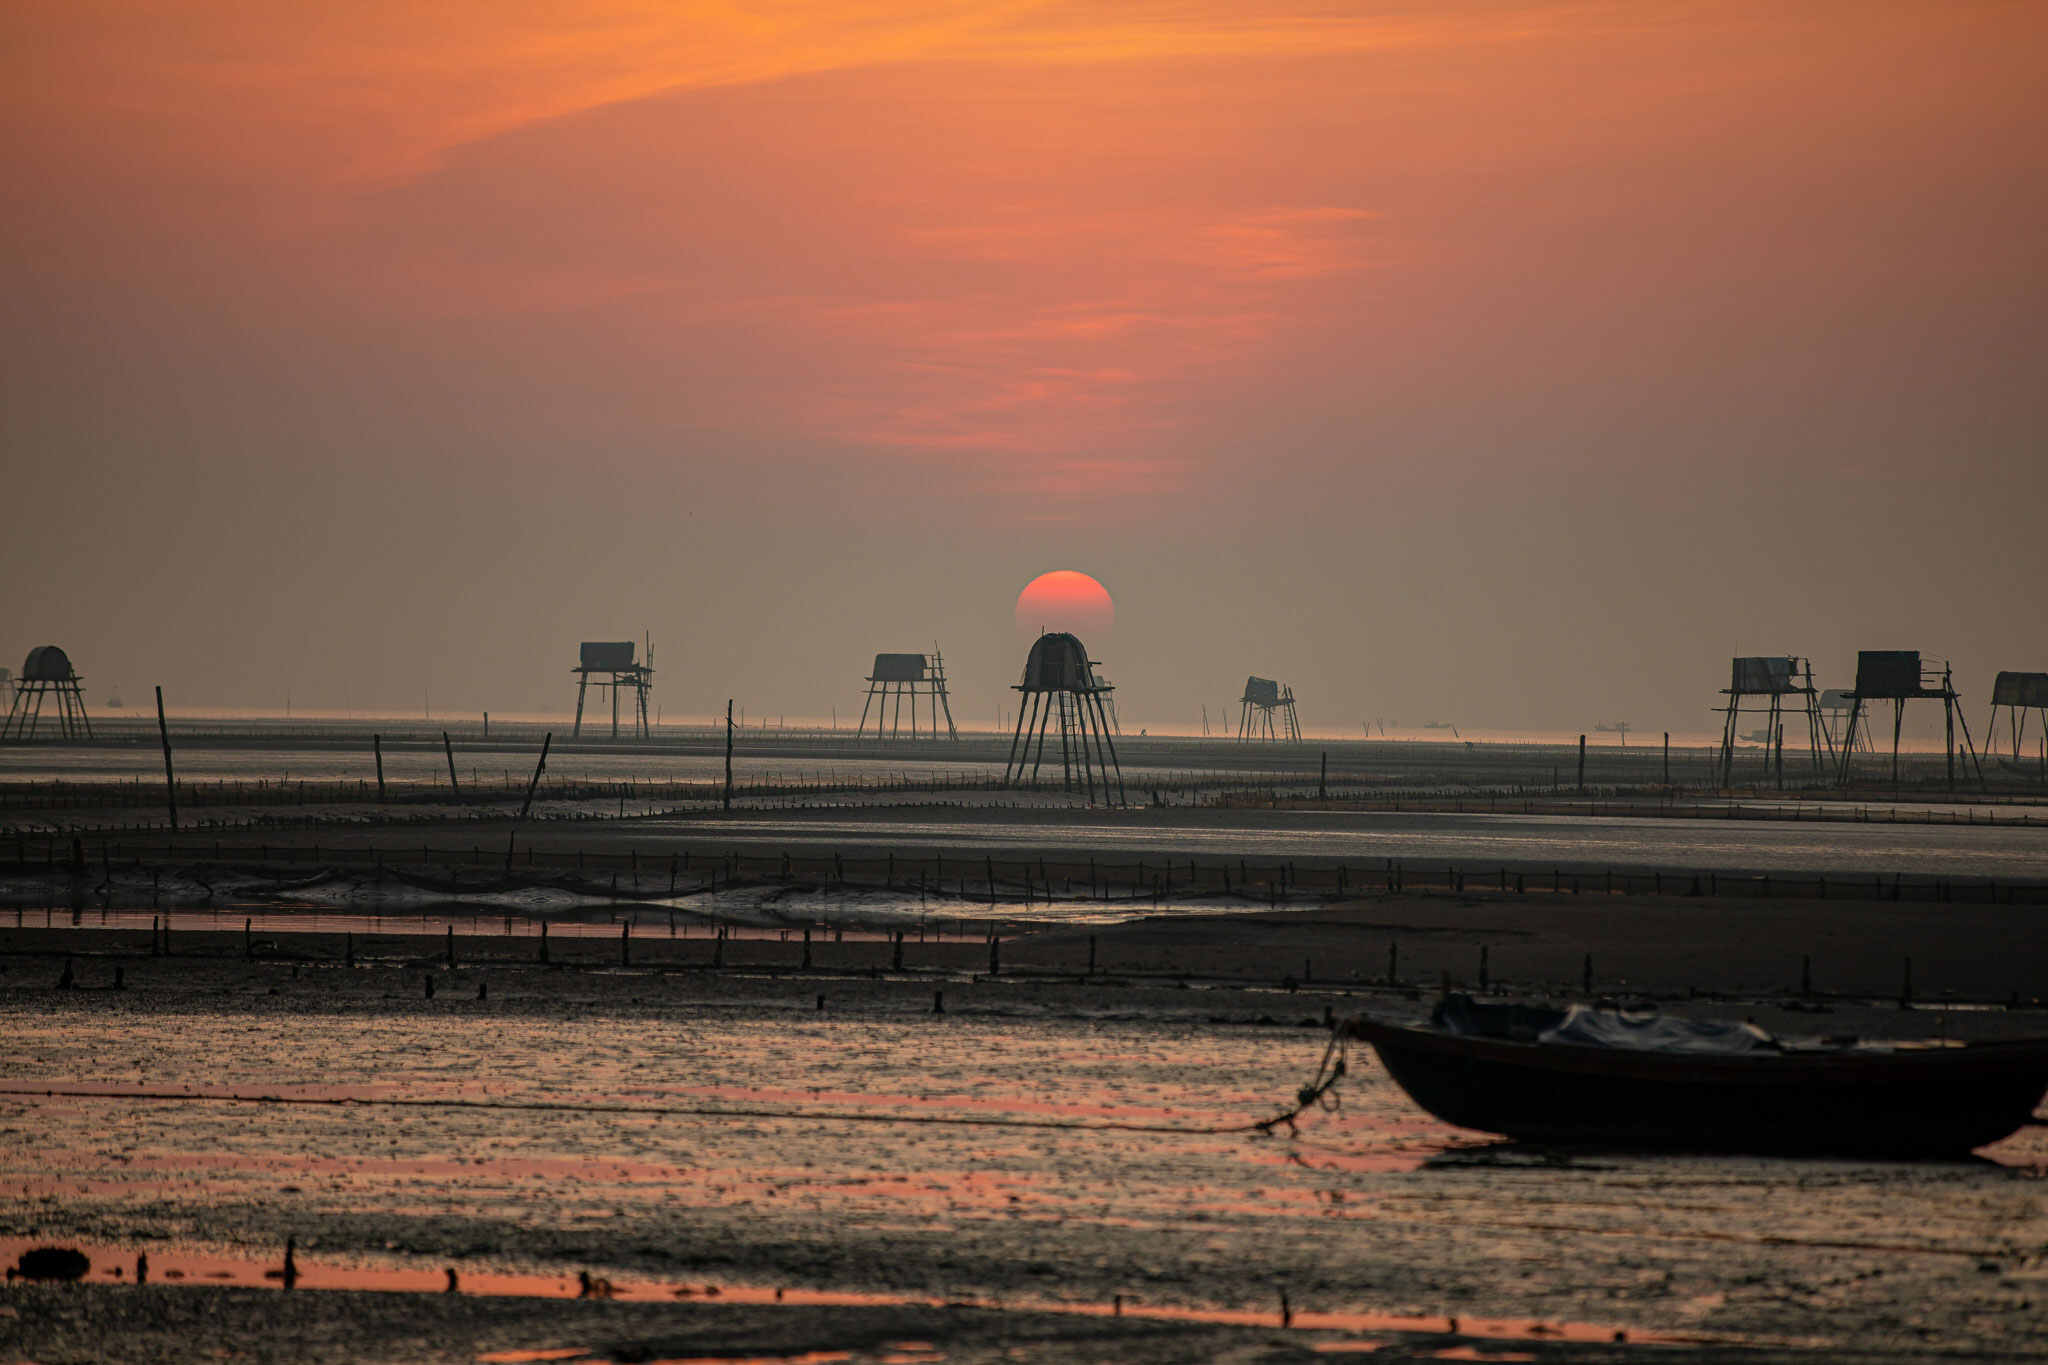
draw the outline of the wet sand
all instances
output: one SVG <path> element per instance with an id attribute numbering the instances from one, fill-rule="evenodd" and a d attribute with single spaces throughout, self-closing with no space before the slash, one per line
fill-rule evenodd
<path id="1" fill-rule="evenodd" d="M 1698 997 L 1826 1007 L 1832 1004 L 2034 1006 L 2048 996 L 2048 944 L 2040 906 L 1855 898 L 1606 894 L 1596 890 L 1382 892 L 1268 910 L 1253 896 L 1212 897 L 1155 911 L 1146 897 L 980 900 L 818 884 L 750 883 L 712 893 L 615 905 L 593 894 L 552 904 L 536 893 L 511 893 L 502 904 L 466 903 L 425 892 L 410 906 L 348 895 L 312 901 L 312 888 L 252 871 L 238 880 L 218 868 L 205 873 L 213 908 L 120 909 L 118 897 L 72 908 L 0 909 L 0 965 L 37 986 L 54 983 L 66 956 L 78 958 L 81 984 L 106 984 L 119 964 L 132 982 L 154 967 L 152 924 L 170 926 L 156 951 L 197 958 L 420 966 L 510 967 L 540 962 L 716 976 L 715 970 L 860 976 L 893 969 L 943 975 L 987 973 L 992 937 L 998 938 L 997 967 L 1015 977 L 1084 983 L 1091 973 L 1159 984 L 1283 989 L 1288 983 L 1346 995 L 1393 985 L 1432 992 L 1445 984 L 1530 995 L 1589 993 L 1679 1002 Z M 166 892 L 201 888 L 165 881 Z M 56 891 L 63 879 L 28 885 Z"/>
<path id="2" fill-rule="evenodd" d="M 1905 898 L 2048 905 L 2048 814 L 2031 807 L 1909 812 L 1915 819 L 1893 825 L 1898 809 L 1835 808 L 1828 819 L 1670 816 L 1655 802 L 1618 811 L 1469 809 L 1367 810 L 1337 806 L 1273 808 L 1154 807 L 1120 811 L 950 804 L 923 798 L 905 806 L 586 816 L 516 826 L 507 819 L 428 820 L 399 829 L 309 818 L 293 827 L 194 828 L 180 835 L 113 829 L 75 839 L 47 832 L 0 841 L 0 904 L 64 903 L 71 893 L 97 898 L 105 881 L 129 904 L 151 892 L 151 876 L 223 871 L 306 878 L 328 868 L 484 890 L 517 879 L 630 898 L 713 889 L 736 880 L 826 881 L 859 887 L 920 886 L 967 901 L 1020 901 L 1053 889 L 1118 899 L 1174 892 L 1215 897 L 1332 896 L 1380 885 L 1625 890 L 1686 894 L 1694 877 L 1704 889 L 1848 897 L 1903 890 Z M 83 887 L 49 883 L 74 865 Z"/>
<path id="3" fill-rule="evenodd" d="M 1128 1362 L 1133 1365 L 1212 1361 L 1281 1365 L 1359 1358 L 1395 1365 L 1452 1360 L 1594 1365 L 1650 1360 L 1686 1365 L 1764 1365 L 1829 1359 L 1824 1353 L 1799 1346 L 1678 1341 L 1657 1345 L 1489 1335 L 1484 1324 L 1447 1318 L 1429 1327 L 1338 1327 L 1306 1315 L 1285 1330 L 1274 1319 L 1263 1326 L 1147 1317 L 1134 1305 L 1122 1316 L 968 1305 L 880 1307 L 743 1306 L 474 1297 L 469 1295 L 305 1291 L 287 1297 L 265 1290 L 96 1286 L 6 1290 L 0 1335 L 48 1362 L 121 1360 L 139 1365 L 169 1365 L 194 1359 L 194 1342 L 234 1342 L 214 1359 L 444 1362 L 448 1365 L 607 1365 L 611 1362 L 684 1365 L 995 1365 L 999 1362 Z M 1861 1357 L 1886 1363 L 1935 1358 L 1901 1351 Z"/>
<path id="4" fill-rule="evenodd" d="M 1748 1015 L 1791 1031 L 1964 1037 L 2048 1033 L 2035 1009 L 1900 1010 L 1882 997 L 1798 999 L 1786 922 L 1825 909 L 1843 945 L 1997 932 L 1932 906 L 1764 905 L 1516 905 L 1409 896 L 1301 912 L 1093 927 L 1099 970 L 1086 972 L 1089 933 L 1064 928 L 1004 942 L 994 980 L 983 941 L 929 943 L 896 973 L 882 941 L 816 941 L 811 971 L 779 934 L 729 942 L 726 969 L 708 968 L 706 940 L 649 939 L 646 958 L 620 968 L 614 943 L 576 938 L 546 967 L 478 937 L 449 971 L 431 935 L 366 940 L 353 970 L 340 965 L 333 934 L 278 934 L 253 961 L 238 928 L 181 933 L 173 959 L 120 930 L 0 928 L 0 1014 L 10 1044 L 0 1080 L 0 1094 L 0 1240 L 83 1243 L 127 1265 L 143 1249 L 163 1271 L 206 1257 L 249 1281 L 113 1282 L 102 1259 L 89 1286 L 7 1288 L 0 1342 L 32 1359 L 178 1359 L 198 1329 L 257 1358 L 477 1360 L 494 1351 L 566 1351 L 593 1358 L 1100 1359 L 1297 1360 L 1369 1340 L 1383 1359 L 2041 1359 L 2048 1129 L 2031 1129 L 1967 1162 L 1928 1165 L 1540 1152 L 1449 1129 L 1421 1114 L 1361 1055 L 1339 1111 L 1307 1115 L 1291 1137 L 1226 1131 L 1283 1110 L 1323 1053 L 1323 1011 L 1421 1012 L 1431 942 L 1467 964 L 1489 942 L 1502 975 L 1534 988 L 1545 951 L 1576 976 L 1579 943 L 1664 981 L 1703 976 L 1724 1000 L 1667 1006 Z M 307 1280 L 288 1298 L 259 1278 L 293 1236 Z M 561 1300 L 581 1270 L 629 1288 L 620 1302 Z M 1391 933 L 1418 959 L 1400 988 L 1375 983 Z M 471 1292 L 391 1294 L 379 1275 L 431 1287 L 451 1265 Z M 850 1300 L 775 1304 L 774 1290 Z M 2004 995 L 1977 953 L 1980 994 Z M 67 955 L 83 990 L 54 987 Z M 1296 1323 L 1277 1325 L 1283 1289 Z"/>
<path id="5" fill-rule="evenodd" d="M 1838 787 L 1832 765 L 1792 764 L 1781 783 L 1745 753 L 1726 792 L 1715 747 L 1629 748 L 1596 743 L 1584 753 L 1552 743 L 1333 740 L 1292 745 L 1130 735 L 1119 741 L 1123 776 L 1118 798 L 1144 827 L 1147 807 L 1225 807 L 1266 812 L 1264 824 L 1235 817 L 1241 839 L 1297 836 L 1296 816 L 1334 805 L 1339 811 L 1483 813 L 1701 821 L 1774 815 L 1814 823 L 1951 826 L 1990 822 L 2048 830 L 2048 771 L 1990 763 L 1980 786 L 1974 767 L 1952 782 L 1939 755 L 1909 755 L 1899 783 L 1867 764 L 1852 788 Z M 541 731 L 485 737 L 457 726 L 452 765 L 439 731 L 346 723 L 176 735 L 183 827 L 291 838 L 290 831 L 435 832 L 496 843 L 526 798 Z M 848 736 L 747 733 L 733 758 L 733 810 L 764 815 L 828 812 L 969 811 L 975 820 L 1005 809 L 1083 824 L 1100 793 L 1078 779 L 1068 788 L 1055 761 L 1029 790 L 1004 787 L 1008 737 L 964 734 L 960 742 L 856 743 Z M 11 835 L 23 860 L 41 839 L 82 833 L 97 840 L 132 840 L 171 832 L 154 730 L 131 725 L 100 744 L 10 746 L 0 757 L 0 839 Z M 720 814 L 725 756 L 713 735 L 675 733 L 651 742 L 570 741 L 561 733 L 534 797 L 535 837 L 559 844 L 568 825 L 666 815 L 688 822 L 665 838 L 701 839 Z M 1558 842 L 1555 831 L 1536 830 L 1517 852 L 1457 827 L 1389 831 L 1407 840 L 1369 839 L 1348 856 L 1556 860 L 1577 864 L 1811 868 L 1834 854 L 1809 838 L 1793 849 L 1736 850 L 1701 863 L 1682 854 L 1691 841 L 1724 837 L 1664 829 L 1674 847 L 1660 855 L 1639 836 Z M 1957 852 L 1987 851 L 1997 865 L 1978 868 L 1951 861 L 1941 872 L 2048 878 L 2048 864 L 2013 862 L 2010 844 L 1966 835 Z M 1906 836 L 1899 870 L 1933 867 L 1927 837 Z M 1174 832 L 1179 852 L 1201 852 L 1216 832 L 1196 827 Z M 1849 863 L 1870 871 L 1868 838 Z M 1002 844 L 1033 836 L 1000 832 Z M 381 767 L 372 734 L 383 737 Z"/>

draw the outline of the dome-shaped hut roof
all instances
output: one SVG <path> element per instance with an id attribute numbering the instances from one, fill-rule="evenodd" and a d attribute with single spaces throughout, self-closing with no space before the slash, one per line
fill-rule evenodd
<path id="1" fill-rule="evenodd" d="M 1096 677 L 1085 647 L 1072 633 L 1055 632 L 1042 635 L 1032 646 L 1018 691 L 1065 691 L 1070 692 L 1106 690 L 1108 685 Z"/>
<path id="2" fill-rule="evenodd" d="M 40 682 L 68 682 L 77 678 L 74 669 L 64 650 L 54 645 L 41 645 L 31 649 L 25 660 L 21 677 L 23 681 Z"/>

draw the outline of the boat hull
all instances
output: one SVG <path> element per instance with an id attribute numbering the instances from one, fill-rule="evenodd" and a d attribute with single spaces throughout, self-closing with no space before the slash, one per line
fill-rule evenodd
<path id="1" fill-rule="evenodd" d="M 1390 1076 L 1424 1109 L 1447 1123 L 1531 1142 L 1784 1154 L 1831 1154 L 1905 1158 L 1959 1156 L 2008 1136 L 2029 1121 L 2048 1088 L 2048 1042 L 2037 1041 L 1884 1052 L 1773 1053 L 1711 1056 L 1503 1041 L 1446 1034 L 1360 1020 L 1349 1031 L 1371 1043 Z"/>

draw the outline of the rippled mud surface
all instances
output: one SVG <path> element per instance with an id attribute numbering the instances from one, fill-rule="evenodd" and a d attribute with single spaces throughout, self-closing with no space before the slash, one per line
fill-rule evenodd
<path id="1" fill-rule="evenodd" d="M 1891 1357 L 2048 1358 L 2048 1129 L 2032 1128 L 1964 1163 L 1924 1165 L 1540 1152 L 1453 1131 L 1420 1114 L 1363 1054 L 1337 1111 L 1306 1117 L 1293 1136 L 1220 1132 L 1285 1109 L 1326 1045 L 1270 995 L 1162 1005 L 1161 993 L 956 982 L 934 1016 L 928 987 L 837 981 L 821 1014 L 807 985 L 768 982 L 642 1005 L 633 973 L 500 972 L 489 1002 L 389 1000 L 277 969 L 192 967 L 183 989 L 0 993 L 0 1251 L 66 1239 L 96 1248 L 95 1282 L 148 1251 L 157 1295 L 170 1272 L 275 1298 L 261 1274 L 293 1236 L 302 1288 L 437 1289 L 452 1268 L 469 1296 L 574 1294 L 583 1271 L 607 1283 L 616 1301 L 772 1306 L 839 1294 L 847 1304 L 1081 1309 L 1250 1326 L 1287 1309 L 1328 1348 L 1411 1332 L 1460 1330 L 1436 1358 L 1482 1358 L 1629 1333 L 1634 1341 Z M 506 1348 L 596 1352 L 606 1338 L 564 1341 L 537 1326 Z M 893 1347 L 900 1334 L 840 1358 L 944 1359 Z"/>

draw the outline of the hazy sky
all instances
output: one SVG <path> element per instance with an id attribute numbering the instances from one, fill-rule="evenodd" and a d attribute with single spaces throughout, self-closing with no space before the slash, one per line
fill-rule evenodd
<path id="1" fill-rule="evenodd" d="M 873 652 L 944 645 L 963 721 L 986 721 L 1023 663 L 1012 601 L 1044 569 L 1092 572 L 1116 597 L 1115 632 L 1089 644 L 1118 684 L 1126 724 L 1191 725 L 1256 672 L 1292 682 L 1312 729 L 1378 716 L 1499 727 L 1703 727 L 1732 653 L 1810 653 L 1828 685 L 1846 685 L 1856 648 L 1917 648 L 1954 659 L 1979 712 L 1994 668 L 2048 669 L 2044 360 L 2048 354 L 2048 9 L 2036 3 L 1215 3 L 762 5 L 93 3 L 16 0 L 0 16 L 0 428 L 1 657 L 63 643 L 98 692 L 160 683 L 186 704 L 334 706 L 566 711 L 577 641 L 653 632 L 664 712 L 845 713 Z"/>

